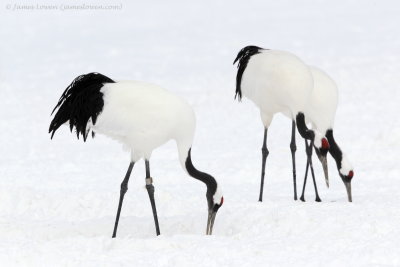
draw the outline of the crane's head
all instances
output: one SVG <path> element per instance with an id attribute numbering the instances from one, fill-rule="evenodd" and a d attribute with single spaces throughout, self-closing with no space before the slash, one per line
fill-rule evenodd
<path id="1" fill-rule="evenodd" d="M 330 145 L 329 151 L 333 158 L 335 159 L 338 171 L 341 178 L 345 185 L 348 197 L 348 202 L 352 202 L 351 182 L 354 175 L 354 171 L 353 167 L 349 161 L 346 156 L 341 150 L 337 144 L 334 138 L 333 133 L 333 129 L 328 129 L 326 132 L 325 136 L 328 138 Z"/>
<path id="2" fill-rule="evenodd" d="M 189 175 L 193 176 L 192 177 L 201 181 L 207 186 L 207 191 L 206 195 L 208 206 L 208 216 L 206 234 L 211 236 L 212 232 L 214 223 L 216 215 L 219 209 L 223 204 L 224 199 L 220 188 L 215 178 L 208 174 L 203 172 L 199 171 L 193 166 L 191 158 L 191 148 L 190 148 L 184 163 L 184 165 Z"/>
<path id="3" fill-rule="evenodd" d="M 341 164 L 339 170 L 339 174 L 346 188 L 347 193 L 349 202 L 353 202 L 352 201 L 351 182 L 354 175 L 354 171 L 352 166 L 350 162 L 349 162 L 347 158 L 343 153 L 342 158 L 340 164 Z"/>
<path id="4" fill-rule="evenodd" d="M 211 236 L 212 232 L 214 223 L 216 215 L 220 207 L 223 205 L 224 199 L 221 191 L 217 184 L 215 191 L 211 189 L 207 190 L 207 194 L 208 210 L 208 216 L 206 234 Z"/>
<path id="5" fill-rule="evenodd" d="M 315 135 L 314 144 L 315 151 L 318 157 L 318 158 L 322 164 L 324 172 L 325 179 L 327 187 L 329 188 L 328 163 L 327 165 L 327 154 L 329 150 L 330 146 L 327 138 L 321 134 L 317 131 L 315 131 Z"/>

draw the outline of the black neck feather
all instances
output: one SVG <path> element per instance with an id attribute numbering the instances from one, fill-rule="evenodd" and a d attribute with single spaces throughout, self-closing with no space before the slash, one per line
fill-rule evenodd
<path id="1" fill-rule="evenodd" d="M 296 116 L 296 122 L 298 130 L 301 136 L 305 139 L 311 140 L 313 141 L 315 136 L 314 131 L 308 128 L 305 122 L 305 117 L 303 113 L 301 112 L 299 112 Z"/>
<path id="2" fill-rule="evenodd" d="M 343 155 L 341 150 L 339 146 L 337 144 L 333 136 L 333 131 L 334 130 L 330 129 L 328 131 L 327 129 L 326 135 L 325 135 L 328 140 L 330 146 L 329 151 L 329 152 L 336 162 L 338 170 L 342 169 L 341 168 Z"/>
<path id="3" fill-rule="evenodd" d="M 191 158 L 191 147 L 188 152 L 188 155 L 186 159 L 185 164 L 186 169 L 190 176 L 191 176 L 196 179 L 201 181 L 206 184 L 207 188 L 207 197 L 209 208 L 213 206 L 213 201 L 212 199 L 217 189 L 217 183 L 215 179 L 210 175 L 206 173 L 200 171 L 196 169 L 193 165 Z"/>
<path id="4" fill-rule="evenodd" d="M 242 77 L 244 72 L 251 57 L 256 54 L 260 53 L 263 48 L 262 48 L 255 46 L 247 46 L 242 49 L 239 52 L 233 64 L 234 64 L 238 61 L 239 61 L 238 66 L 238 70 L 236 78 L 236 87 L 235 100 L 238 95 L 238 100 L 240 101 L 242 97 L 241 84 Z"/>

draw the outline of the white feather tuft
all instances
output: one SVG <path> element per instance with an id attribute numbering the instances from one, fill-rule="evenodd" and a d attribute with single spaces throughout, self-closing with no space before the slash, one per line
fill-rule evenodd
<path id="1" fill-rule="evenodd" d="M 322 146 L 322 139 L 326 139 L 325 136 L 318 131 L 316 130 L 314 130 L 315 136 L 314 142 L 314 146 L 319 147 L 317 148 L 321 148 Z"/>
<path id="2" fill-rule="evenodd" d="M 341 164 L 341 169 L 339 170 L 342 175 L 347 176 L 351 170 L 352 171 L 353 171 L 353 167 L 349 160 L 347 159 L 346 155 L 343 154 Z"/>
<path id="3" fill-rule="evenodd" d="M 222 190 L 221 190 L 219 185 L 217 183 L 217 189 L 213 197 L 214 203 L 219 204 L 221 204 L 221 200 L 223 196 Z"/>

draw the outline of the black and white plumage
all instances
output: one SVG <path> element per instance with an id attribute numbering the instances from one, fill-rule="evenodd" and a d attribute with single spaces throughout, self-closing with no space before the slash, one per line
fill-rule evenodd
<path id="1" fill-rule="evenodd" d="M 96 123 L 97 117 L 102 111 L 104 104 L 103 95 L 100 91 L 104 83 L 115 83 L 113 80 L 99 73 L 90 73 L 88 74 L 79 76 L 69 85 L 60 98 L 52 113 L 58 109 L 50 125 L 49 132 L 51 132 L 51 138 L 53 138 L 56 130 L 63 124 L 69 121 L 70 129 L 71 131 L 75 127 L 78 139 L 81 134 L 85 142 L 90 128 L 87 124 Z"/>
<path id="2" fill-rule="evenodd" d="M 313 77 L 313 90 L 307 108 L 308 121 L 312 124 L 312 128 L 317 130 L 322 133 L 324 133 L 330 145 L 329 152 L 336 162 L 338 172 L 346 188 L 349 202 L 352 202 L 351 183 L 354 173 L 353 167 L 338 145 L 333 135 L 334 120 L 338 104 L 338 89 L 336 84 L 330 76 L 320 69 L 309 65 L 309 67 Z M 316 148 L 317 154 L 323 165 L 327 165 L 326 157 L 321 156 Z M 304 182 L 302 197 L 304 200 L 304 192 L 305 184 Z"/>
<path id="3" fill-rule="evenodd" d="M 256 46 L 248 46 L 239 51 L 234 63 L 238 62 L 238 70 L 236 78 L 236 95 L 241 99 L 242 95 L 251 100 L 259 109 L 262 122 L 264 126 L 264 136 L 262 150 L 262 165 L 259 201 L 262 201 L 266 159 L 269 153 L 267 146 L 267 131 L 275 113 L 282 113 L 292 119 L 292 140 L 290 146 L 292 154 L 294 192 L 294 199 L 297 199 L 296 179 L 295 156 L 296 147 L 295 140 L 295 129 L 296 125 L 299 132 L 306 141 L 306 146 L 308 147 L 307 140 L 311 140 L 311 148 L 312 144 L 322 151 L 326 151 L 329 147 L 329 143 L 325 137 L 319 132 L 315 130 L 307 128 L 305 120 L 305 114 L 307 110 L 307 105 L 313 89 L 313 80 L 312 75 L 307 65 L 294 55 L 284 51 L 264 49 Z M 308 153 L 308 162 L 311 166 L 313 177 L 315 182 L 311 160 L 311 153 Z M 318 194 L 316 200 L 320 201 Z"/>
<path id="4" fill-rule="evenodd" d="M 85 142 L 90 130 L 96 133 L 100 133 L 115 139 L 131 149 L 131 161 L 126 175 L 121 185 L 120 198 L 113 234 L 115 238 L 124 196 L 128 188 L 129 177 L 135 162 L 143 158 L 146 164 L 146 185 L 152 206 L 157 235 L 160 234 L 154 198 L 154 188 L 150 174 L 150 166 L 149 161 L 153 150 L 172 139 L 176 141 L 181 165 L 192 177 L 201 181 L 207 186 L 208 217 L 206 234 L 212 234 L 213 225 L 217 211 L 223 205 L 223 198 L 220 187 L 215 178 L 208 174 L 198 171 L 193 165 L 191 157 L 191 149 L 195 128 L 195 116 L 193 110 L 185 100 L 156 85 L 137 81 L 115 81 L 99 73 L 89 73 L 78 77 L 67 87 L 53 111 L 56 112 L 50 125 L 49 132 L 53 135 L 62 124 L 69 122 L 71 131 L 75 127 L 78 138 L 81 134 Z"/>
<path id="5" fill-rule="evenodd" d="M 255 46 L 248 46 L 239 51 L 239 52 L 237 56 L 234 61 L 234 65 L 238 60 L 238 70 L 236 78 L 236 87 L 235 100 L 237 96 L 239 100 L 240 101 L 242 97 L 241 82 L 243 74 L 251 57 L 254 55 L 258 54 L 263 50 L 259 47 Z"/>

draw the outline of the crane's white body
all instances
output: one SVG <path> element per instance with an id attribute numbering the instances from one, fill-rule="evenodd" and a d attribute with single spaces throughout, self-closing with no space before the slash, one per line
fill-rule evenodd
<path id="1" fill-rule="evenodd" d="M 294 55 L 287 52 L 275 50 L 262 50 L 262 52 L 252 56 L 243 75 L 241 86 L 242 86 L 242 93 L 259 107 L 264 125 L 268 126 L 272 119 L 273 114 L 280 112 L 289 113 L 294 118 L 299 111 L 304 112 L 306 103 L 312 93 L 313 85 L 312 75 L 308 67 L 298 58 Z"/>
<path id="2" fill-rule="evenodd" d="M 159 86 L 145 82 L 135 81 L 119 81 L 116 83 L 106 83 L 101 90 L 103 94 L 104 104 L 103 110 L 97 118 L 96 124 L 91 126 L 94 131 L 110 137 L 120 142 L 131 150 L 131 160 L 135 162 L 142 158 L 146 159 L 150 159 L 153 150 L 162 145 L 170 140 L 175 140 L 177 144 L 180 162 L 184 170 L 187 171 L 185 164 L 189 150 L 193 142 L 196 121 L 194 112 L 191 106 L 182 98 L 170 92 Z M 217 190 L 213 197 L 216 201 L 220 201 L 223 193 L 218 185 Z"/>
<path id="3" fill-rule="evenodd" d="M 252 56 L 243 74 L 241 85 L 243 95 L 252 101 L 259 108 L 262 121 L 267 129 L 273 118 L 274 114 L 278 113 L 282 113 L 293 120 L 299 112 L 303 112 L 307 118 L 307 107 L 313 92 L 313 76 L 308 66 L 296 56 L 288 52 L 276 50 L 262 50 L 261 52 Z M 323 135 L 316 131 L 315 145 L 319 146 Z"/>
<path id="4" fill-rule="evenodd" d="M 153 150 L 172 139 L 176 141 L 181 164 L 184 170 L 192 177 L 204 183 L 208 189 L 206 194 L 208 209 L 208 216 L 206 234 L 211 234 L 218 209 L 222 206 L 224 198 L 215 178 L 208 174 L 197 170 L 193 165 L 191 157 L 191 146 L 193 142 L 195 127 L 195 116 L 192 108 L 183 98 L 179 97 L 156 85 L 137 81 L 121 81 L 117 82 L 102 74 L 93 72 L 78 76 L 64 91 L 52 113 L 56 112 L 50 124 L 49 131 L 52 137 L 62 124 L 69 122 L 71 132 L 74 127 L 78 138 L 80 134 L 86 142 L 90 130 L 103 134 L 118 141 L 131 150 L 131 160 L 125 177 L 121 184 L 119 203 L 112 238 L 116 236 L 124 196 L 128 189 L 129 178 L 133 167 L 139 159 L 144 158 L 146 167 L 146 188 L 150 198 L 157 235 L 160 233 L 154 195 L 154 188 L 150 174 L 149 161 Z"/>
<path id="5" fill-rule="evenodd" d="M 311 123 L 314 129 L 317 129 L 319 132 L 324 133 L 329 129 L 333 128 L 335 116 L 338 104 L 338 89 L 336 83 L 323 71 L 313 66 L 309 66 L 313 79 L 313 90 L 306 109 L 307 118 Z"/>
<path id="6" fill-rule="evenodd" d="M 121 142 L 132 150 L 132 160 L 136 161 L 142 158 L 149 159 L 153 150 L 172 139 L 176 140 L 178 147 L 181 163 L 183 164 L 193 140 L 195 125 L 195 116 L 192 108 L 184 99 L 156 85 L 137 81 L 120 81 L 116 83 L 107 83 L 101 90 L 104 96 L 104 105 L 102 113 L 98 116 L 96 124 L 91 128 L 95 131 L 106 135 Z"/>
<path id="7" fill-rule="evenodd" d="M 327 148 L 336 161 L 339 172 L 347 190 L 349 201 L 351 201 L 351 186 L 350 182 L 354 173 L 351 165 L 338 146 L 333 137 L 333 131 L 326 131 L 332 129 L 338 100 L 337 86 L 331 78 L 323 72 L 315 68 L 310 67 L 296 56 L 288 52 L 276 50 L 263 49 L 256 46 L 247 46 L 239 52 L 234 62 L 239 60 L 236 89 L 236 94 L 240 97 L 244 95 L 253 102 L 260 109 L 260 113 L 265 129 L 268 129 L 274 115 L 280 112 L 295 122 L 302 112 L 307 121 L 312 123 L 313 141 L 316 149 Z M 297 121 L 297 127 L 302 136 L 307 128 L 302 121 Z M 263 150 L 263 164 L 260 197 L 261 202 L 265 161 L 266 157 Z M 326 155 L 321 155 L 320 159 L 324 166 L 325 176 L 327 181 L 327 174 Z M 263 148 L 266 149 L 266 137 L 267 131 L 265 131 Z M 332 143 L 333 147 L 328 147 L 327 140 Z M 294 153 L 292 149 L 293 165 L 294 167 Z"/>

